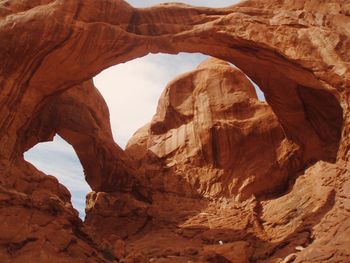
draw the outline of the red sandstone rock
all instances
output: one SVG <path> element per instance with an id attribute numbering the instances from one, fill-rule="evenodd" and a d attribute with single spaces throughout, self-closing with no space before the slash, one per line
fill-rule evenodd
<path id="1" fill-rule="evenodd" d="M 0 262 L 107 262 L 125 255 L 116 242 L 122 237 L 126 245 L 125 262 L 200 262 L 206 256 L 205 247 L 212 246 L 214 255 L 232 261 L 232 254 L 216 245 L 220 240 L 227 244 L 249 244 L 250 249 L 237 260 L 256 262 L 347 262 L 350 256 L 349 231 L 350 129 L 349 2 L 341 0 L 328 1 L 298 0 L 287 1 L 271 0 L 249 0 L 224 9 L 196 8 L 179 4 L 167 4 L 145 9 L 135 9 L 122 0 L 95 1 L 7 0 L 0 3 Z M 132 162 L 114 143 L 111 137 L 106 106 L 88 80 L 105 68 L 153 52 L 177 53 L 181 51 L 203 53 L 232 62 L 260 86 L 275 116 L 253 97 L 245 78 L 238 77 L 239 84 L 234 86 L 244 88 L 238 97 L 218 96 L 217 85 L 230 89 L 220 82 L 221 74 L 208 82 L 212 88 L 193 94 L 189 78 L 175 95 L 164 96 L 159 111 L 150 126 L 143 128 L 129 144 Z M 89 195 L 87 223 L 83 224 L 70 204 L 70 194 L 55 178 L 45 175 L 23 160 L 23 152 L 40 141 L 50 140 L 55 133 L 59 133 L 74 146 L 84 166 L 86 179 L 95 192 Z M 190 109 L 189 105 L 197 105 L 182 98 L 200 102 L 203 94 L 216 100 L 209 103 L 214 122 Z M 199 138 L 193 138 L 194 132 L 179 133 L 182 126 L 190 125 L 196 115 L 201 122 Z M 239 144 L 241 151 L 237 156 L 232 148 L 236 143 L 227 143 L 221 138 L 230 138 L 234 130 L 246 144 Z M 231 168 L 233 160 L 236 170 L 256 171 L 252 177 L 240 172 L 231 176 L 223 176 Z M 237 162 L 237 158 L 252 153 L 251 162 Z M 264 150 L 265 163 L 256 156 L 257 147 Z M 228 114 L 223 109 L 236 103 L 241 106 Z M 273 133 L 270 149 L 264 144 L 268 139 L 261 135 Z M 256 129 L 258 137 L 255 148 L 249 137 Z M 218 133 L 214 144 L 208 143 L 213 136 L 207 129 Z M 287 179 L 289 187 L 286 192 L 275 192 L 286 187 Z M 255 118 L 249 118 L 249 109 L 256 113 Z M 234 178 L 241 178 L 247 182 L 234 182 Z M 205 72 L 198 82 L 205 83 Z M 247 126 L 232 126 L 233 121 Z M 208 70 L 209 64 L 203 65 L 202 71 Z M 249 165 L 263 165 L 260 170 Z M 167 141 L 166 134 L 176 141 Z M 213 145 L 220 147 L 220 152 L 214 150 Z M 141 163 L 146 169 L 136 169 Z M 236 194 L 242 194 L 240 199 L 234 198 Z M 245 113 L 239 117 L 239 108 Z M 226 66 L 218 65 L 219 71 Z M 303 251 L 294 249 L 303 246 Z"/>
<path id="2" fill-rule="evenodd" d="M 253 86 L 243 73 L 223 61 L 215 59 L 210 59 L 201 64 L 197 69 L 181 76 L 170 83 L 163 93 L 159 101 L 157 112 L 151 122 L 134 135 L 126 147 L 126 153 L 135 160 L 144 171 L 151 187 L 158 190 L 180 194 L 189 195 L 193 192 L 208 197 L 226 197 L 239 196 L 244 199 L 252 195 L 259 196 L 263 194 L 274 193 L 284 190 L 289 175 L 299 168 L 297 147 L 287 141 L 281 127 L 269 106 L 264 102 L 258 100 Z"/>
<path id="3" fill-rule="evenodd" d="M 230 244 L 212 245 L 204 247 L 205 254 L 204 259 L 210 262 L 233 262 L 242 263 L 249 262 L 249 260 L 251 256 L 252 250 L 249 243 L 243 241 L 241 242 L 237 242 Z"/>
<path id="4" fill-rule="evenodd" d="M 115 144 L 112 135 L 109 119 L 109 112 L 106 104 L 103 98 L 90 80 L 68 90 L 59 95 L 46 99 L 39 107 L 25 131 L 23 130 L 20 138 L 22 146 L 26 151 L 38 143 L 44 141 L 52 140 L 55 134 L 59 134 L 64 139 L 73 146 L 84 168 L 85 174 L 85 179 L 94 191 L 112 191 L 117 187 L 122 188 L 126 190 L 132 187 L 132 168 L 127 164 L 128 160 L 121 148 Z"/>

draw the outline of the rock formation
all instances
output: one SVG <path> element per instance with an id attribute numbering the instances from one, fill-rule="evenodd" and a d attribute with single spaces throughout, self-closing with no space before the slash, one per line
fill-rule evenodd
<path id="1" fill-rule="evenodd" d="M 0 224 L 0 262 L 278 262 L 347 262 L 350 257 L 350 175 L 350 60 L 350 4 L 344 0 L 321 1 L 307 0 L 247 0 L 226 8 L 217 9 L 193 7 L 181 4 L 166 4 L 143 9 L 134 8 L 122 0 L 97 1 L 93 0 L 6 0 L 0 2 Z M 103 99 L 93 86 L 91 78 L 105 68 L 151 53 L 199 52 L 218 58 L 204 62 L 195 70 L 179 77 L 168 85 L 159 102 L 157 113 L 149 124 L 136 132 L 124 153 L 113 141 L 110 129 L 108 110 Z M 87 218 L 83 224 L 71 205 L 69 192 L 54 177 L 43 174 L 23 159 L 23 153 L 37 143 L 50 140 L 57 132 L 73 146 L 84 167 L 86 180 L 94 191 L 87 196 Z M 258 101 L 252 86 L 242 72 L 259 85 L 264 92 L 267 103 Z M 231 67 L 222 60 L 235 64 L 240 70 Z"/>
<path id="2" fill-rule="evenodd" d="M 149 185 L 160 191 L 171 192 L 181 195 L 189 195 L 193 192 L 206 197 L 229 197 L 240 195 L 244 200 L 252 195 L 258 196 L 284 191 L 289 175 L 301 168 L 297 158 L 298 151 L 293 147 L 293 143 L 286 139 L 282 128 L 269 106 L 264 102 L 259 101 L 253 86 L 241 71 L 220 60 L 211 59 L 201 64 L 195 71 L 184 74 L 169 84 L 160 98 L 157 112 L 152 121 L 135 134 L 127 145 L 126 152 L 131 159 L 135 159 L 137 165 L 148 178 Z"/>

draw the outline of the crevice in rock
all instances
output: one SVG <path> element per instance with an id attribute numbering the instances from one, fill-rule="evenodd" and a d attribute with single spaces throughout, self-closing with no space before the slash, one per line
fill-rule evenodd
<path id="1" fill-rule="evenodd" d="M 337 99 L 330 93 L 323 90 L 319 90 L 301 86 L 298 86 L 298 93 L 303 105 L 306 119 L 312 126 L 317 135 L 324 144 L 324 148 L 325 156 L 323 160 L 332 162 L 336 162 L 336 157 L 339 147 L 343 122 L 343 111 Z"/>
<path id="2" fill-rule="evenodd" d="M 28 243 L 37 241 L 39 239 L 37 238 L 29 238 L 27 239 L 17 243 L 13 243 L 7 244 L 7 248 L 6 249 L 9 254 L 12 255 L 16 254 L 17 251 L 25 247 Z"/>

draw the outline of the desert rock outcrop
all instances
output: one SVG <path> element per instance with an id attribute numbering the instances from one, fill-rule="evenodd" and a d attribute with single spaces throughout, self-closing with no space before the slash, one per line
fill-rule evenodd
<path id="1" fill-rule="evenodd" d="M 150 186 L 161 191 L 187 195 L 195 194 L 208 197 L 233 197 L 248 198 L 252 195 L 259 196 L 281 192 L 286 188 L 289 176 L 299 169 L 301 164 L 298 158 L 299 149 L 286 139 L 283 130 L 271 109 L 266 103 L 258 100 L 254 87 L 242 72 L 223 61 L 215 59 L 210 59 L 201 64 L 196 70 L 185 74 L 172 81 L 164 91 L 159 101 L 157 112 L 152 121 L 133 136 L 127 145 L 126 152 L 136 163 L 146 176 Z"/>
<path id="2" fill-rule="evenodd" d="M 64 139 L 73 146 L 84 168 L 85 174 L 85 179 L 94 191 L 108 191 L 117 187 L 126 190 L 132 188 L 132 171 L 131 167 L 127 165 L 128 160 L 123 151 L 114 142 L 109 120 L 109 112 L 106 103 L 101 95 L 90 80 L 82 83 L 78 86 L 46 99 L 38 108 L 34 114 L 26 130 L 19 136 L 23 142 L 23 149 L 28 150 L 39 142 L 52 140 L 55 134 L 59 134 Z"/>
<path id="3" fill-rule="evenodd" d="M 350 257 L 349 241 L 350 211 L 350 60 L 349 3 L 345 0 L 320 1 L 308 0 L 249 0 L 221 9 L 194 7 L 181 4 L 167 4 L 141 9 L 134 8 L 123 0 L 96 1 L 92 0 L 5 0 L 0 2 L 0 262 L 109 262 L 121 259 L 126 262 L 275 262 L 347 262 Z M 91 78 L 105 68 L 151 53 L 199 52 L 233 63 L 263 90 L 268 105 L 257 100 L 252 87 L 242 73 L 217 60 L 212 60 L 169 84 L 161 99 L 157 113 L 149 125 L 140 130 L 130 142 L 126 154 L 112 140 L 106 104 L 92 85 Z M 94 191 L 87 196 L 87 220 L 82 222 L 71 205 L 69 192 L 53 177 L 44 174 L 23 160 L 23 152 L 39 142 L 50 140 L 57 133 L 62 135 L 75 149 L 84 167 L 86 179 Z M 259 152 L 267 159 L 259 158 Z"/>

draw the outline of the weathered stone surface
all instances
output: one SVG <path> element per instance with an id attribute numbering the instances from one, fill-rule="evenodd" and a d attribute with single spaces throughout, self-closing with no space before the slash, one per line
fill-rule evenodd
<path id="1" fill-rule="evenodd" d="M 30 164 L 20 163 L 15 163 L 9 164 L 1 161 L 1 177 L 2 183 L 0 189 L 0 262 L 12 262 L 106 262 L 101 253 L 98 245 L 91 240 L 82 230 L 83 226 L 81 221 L 78 217 L 78 213 L 72 207 L 68 190 L 58 183 L 57 179 L 51 176 L 46 175 L 38 171 Z"/>
<path id="2" fill-rule="evenodd" d="M 252 253 L 251 248 L 249 243 L 243 241 L 241 242 L 237 242 L 230 244 L 212 245 L 204 247 L 204 260 L 211 262 L 233 262 L 242 263 L 249 262 Z"/>
<path id="3" fill-rule="evenodd" d="M 109 111 L 103 98 L 90 80 L 68 90 L 59 95 L 48 98 L 37 109 L 28 125 L 28 128 L 21 132 L 19 138 L 21 141 L 21 148 L 28 150 L 39 142 L 51 140 L 57 133 L 64 139 L 73 146 L 84 168 L 85 174 L 85 179 L 94 191 L 112 191 L 117 188 L 127 190 L 132 187 L 132 169 L 127 165 L 128 159 L 120 147 L 115 144 L 112 135 L 109 119 Z"/>
<path id="4" fill-rule="evenodd" d="M 144 172 L 151 187 L 157 190 L 189 195 L 193 192 L 202 196 L 211 197 L 232 197 L 249 198 L 252 194 L 256 196 L 283 191 L 291 174 L 300 168 L 299 151 L 297 146 L 287 140 L 281 127 L 276 117 L 266 102 L 259 101 L 253 86 L 241 71 L 218 59 L 210 59 L 201 64 L 196 70 L 185 74 L 172 81 L 164 91 L 159 101 L 157 112 L 151 122 L 134 135 L 126 147 L 126 152 Z"/>
<path id="5" fill-rule="evenodd" d="M 121 0 L 96 1 L 92 0 L 67 1 L 63 0 L 7 0 L 0 3 L 0 262 L 106 262 L 124 257 L 126 262 L 203 262 L 207 254 L 205 247 L 211 246 L 214 256 L 232 261 L 234 256 L 217 246 L 219 241 L 233 245 L 244 244 L 246 253 L 239 260 L 263 262 L 347 262 L 350 256 L 349 234 L 350 92 L 349 3 L 344 0 L 323 1 L 305 0 L 248 0 L 224 9 L 198 8 L 180 4 L 167 4 L 145 9 L 136 9 Z M 176 86 L 177 80 L 171 84 L 176 93 L 163 96 L 158 113 L 149 126 L 143 128 L 129 144 L 132 160 L 115 145 L 111 136 L 106 105 L 89 80 L 104 68 L 153 52 L 177 53 L 181 51 L 204 53 L 233 63 L 259 85 L 264 92 L 268 105 L 257 101 L 245 79 L 234 70 L 229 78 L 237 77 L 241 91 L 230 94 L 218 92 L 217 85 L 229 91 L 220 74 L 205 82 L 205 75 L 211 76 L 210 65 L 204 64 L 194 75 L 202 75 L 196 86 L 188 79 L 180 88 Z M 72 144 L 84 166 L 86 179 L 94 191 L 89 197 L 86 224 L 80 221 L 70 202 L 70 194 L 55 178 L 45 175 L 23 160 L 23 152 L 39 142 L 49 140 L 57 132 Z M 189 105 L 205 105 L 202 95 L 215 99 L 207 104 L 211 114 L 195 112 Z M 197 122 L 201 124 L 199 138 L 192 137 L 198 133 L 180 129 Z M 210 83 L 209 89 L 190 95 L 198 86 L 204 87 L 203 83 Z M 240 154 L 233 149 L 234 137 L 245 143 L 239 144 Z M 233 165 L 238 173 L 223 176 Z M 242 155 L 253 162 L 236 162 Z M 228 113 L 223 109 L 233 105 L 240 105 Z M 215 70 L 226 72 L 220 61 Z M 254 171 L 254 177 L 245 174 L 245 170 Z M 274 134 L 270 141 L 262 134 Z M 265 160 L 255 154 L 260 149 Z M 218 138 L 210 145 L 210 136 Z M 241 178 L 244 182 L 234 182 L 234 178 Z M 231 138 L 230 144 L 221 138 Z M 248 124 L 243 127 L 232 123 Z"/>

